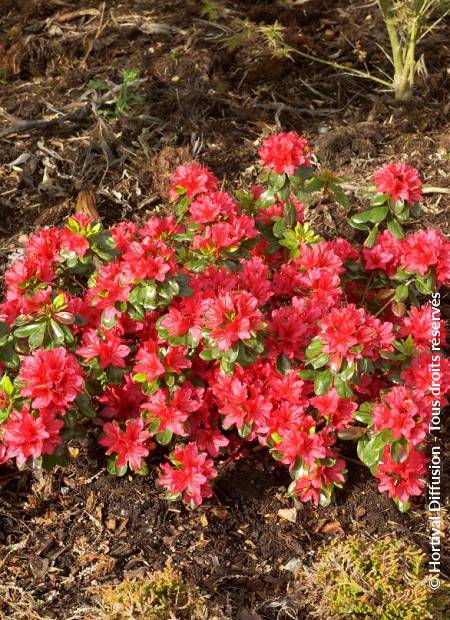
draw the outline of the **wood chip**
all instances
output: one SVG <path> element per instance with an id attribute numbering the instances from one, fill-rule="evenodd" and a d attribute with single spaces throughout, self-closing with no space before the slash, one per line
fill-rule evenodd
<path id="1" fill-rule="evenodd" d="M 297 509 L 295 508 L 290 508 L 286 509 L 279 509 L 277 515 L 282 519 L 288 521 L 292 523 L 296 523 L 297 517 Z"/>

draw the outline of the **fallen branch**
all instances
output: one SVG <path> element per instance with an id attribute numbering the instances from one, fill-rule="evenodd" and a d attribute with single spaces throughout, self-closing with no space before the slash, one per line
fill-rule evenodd
<path id="1" fill-rule="evenodd" d="M 86 105 L 75 112 L 47 120 L 21 120 L 16 124 L 4 130 L 0 131 L 0 138 L 3 138 L 13 134 L 22 133 L 36 129 L 46 129 L 54 127 L 59 127 L 63 126 L 67 123 L 72 123 L 83 120 L 89 116 L 91 109 L 91 105 Z"/>
<path id="2" fill-rule="evenodd" d="M 450 190 L 449 188 L 435 187 L 427 186 L 423 188 L 423 193 L 426 194 L 437 193 L 446 194 L 450 194 Z"/>

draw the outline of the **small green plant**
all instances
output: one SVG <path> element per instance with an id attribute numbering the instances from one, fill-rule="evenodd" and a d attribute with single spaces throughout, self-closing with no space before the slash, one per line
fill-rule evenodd
<path id="1" fill-rule="evenodd" d="M 389 50 L 383 50 L 393 68 L 393 76 L 384 78 L 353 67 L 306 53 L 292 47 L 286 43 L 284 35 L 286 29 L 277 22 L 270 25 L 258 25 L 247 19 L 235 19 L 231 24 L 232 34 L 225 37 L 225 45 L 231 50 L 250 42 L 255 45 L 255 51 L 268 48 L 274 57 L 291 57 L 295 54 L 312 61 L 316 61 L 338 70 L 370 80 L 394 93 L 396 99 L 402 101 L 411 100 L 416 76 L 420 73 L 426 74 L 423 56 L 417 59 L 417 46 L 450 12 L 450 4 L 448 0 L 377 0 L 383 16 L 389 41 Z"/>
<path id="2" fill-rule="evenodd" d="M 200 10 L 200 14 L 208 20 L 212 22 L 218 21 L 221 16 L 223 12 L 222 8 L 218 3 L 213 0 L 201 0 L 202 7 Z"/>
<path id="3" fill-rule="evenodd" d="M 253 55 L 256 56 L 268 50 L 273 58 L 291 58 L 291 54 L 292 50 L 285 41 L 284 34 L 285 28 L 277 22 L 267 25 L 258 25 L 248 19 L 234 19 L 231 24 L 231 34 L 226 36 L 224 40 L 225 47 L 230 50 L 234 50 L 248 43 L 252 43 Z"/>
<path id="4" fill-rule="evenodd" d="M 125 580 L 116 586 L 104 588 L 101 593 L 100 608 L 97 618 L 101 620 L 164 620 L 170 618 L 181 620 L 224 620 L 222 613 L 212 607 L 197 589 L 184 583 L 180 575 L 169 566 L 163 570 L 131 580 Z"/>
<path id="5" fill-rule="evenodd" d="M 385 22 L 391 49 L 389 56 L 394 68 L 394 73 L 392 85 L 396 98 L 400 100 L 409 100 L 412 95 L 415 77 L 421 67 L 421 62 L 416 59 L 416 51 L 417 43 L 431 31 L 449 12 L 449 6 L 447 0 L 378 0 Z M 429 23 L 436 17 L 435 23 Z"/>
<path id="6" fill-rule="evenodd" d="M 317 561 L 312 571 L 299 574 L 302 586 L 308 591 L 311 617 L 320 617 L 329 620 L 443 620 L 449 617 L 450 611 L 448 600 L 449 584 L 444 582 L 439 593 L 434 593 L 428 588 L 426 568 L 426 556 L 421 550 L 402 539 L 394 539 L 387 536 L 379 540 L 372 541 L 361 537 L 353 536 L 345 540 L 336 540 L 319 551 Z"/>
<path id="7" fill-rule="evenodd" d="M 133 105 L 142 103 L 143 98 L 138 92 L 140 84 L 139 74 L 137 70 L 133 69 L 125 69 L 121 71 L 121 81 L 119 85 L 115 87 L 101 80 L 93 79 L 88 84 L 89 87 L 102 95 L 102 107 L 99 108 L 99 113 L 104 116 L 111 116 L 117 118 L 121 116 Z M 109 98 L 106 96 L 110 94 Z"/>

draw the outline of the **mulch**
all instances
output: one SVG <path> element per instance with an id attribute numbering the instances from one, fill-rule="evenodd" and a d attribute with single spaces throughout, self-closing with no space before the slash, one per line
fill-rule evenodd
<path id="1" fill-rule="evenodd" d="M 109 0 L 0 0 L 1 15 L 0 56 L 0 263 L 4 266 L 35 227 L 58 224 L 89 196 L 89 202 L 106 224 L 125 219 L 141 220 L 163 201 L 171 173 L 177 164 L 195 158 L 211 168 L 229 189 L 253 182 L 256 172 L 256 153 L 260 137 L 274 131 L 294 129 L 307 135 L 323 164 L 348 180 L 349 194 L 356 209 L 364 203 L 363 187 L 380 164 L 402 158 L 419 167 L 428 191 L 420 226 L 434 226 L 450 234 L 450 147 L 448 87 L 448 23 L 435 30 L 419 52 L 424 53 L 428 77 L 420 80 L 413 101 L 401 105 L 369 82 L 299 58 L 273 58 L 260 43 L 250 42 L 234 49 L 225 46 L 237 18 L 247 18 L 260 25 L 279 21 L 291 46 L 359 68 L 389 72 L 389 65 L 379 46 L 385 44 L 384 31 L 375 4 L 342 0 L 275 1 L 217 0 L 222 12 L 216 21 L 208 20 L 198 0 Z M 288 474 L 262 451 L 254 450 L 247 459 L 232 464 L 216 483 L 214 497 L 194 513 L 162 500 L 154 483 L 156 462 L 149 478 L 109 476 L 91 438 L 73 444 L 74 463 L 66 470 L 45 474 L 0 470 L 0 570 L 3 586 L 12 585 L 39 602 L 41 618 L 86 618 L 101 585 L 162 568 L 168 559 L 225 610 L 230 618 L 283 618 L 283 603 L 294 566 L 312 563 L 317 548 L 333 537 L 362 532 L 374 537 L 388 533 L 406 538 L 427 549 L 427 515 L 421 503 L 404 516 L 381 494 L 366 469 L 352 460 L 348 483 L 331 508 L 295 505 L 284 497 Z M 116 94 L 122 69 L 137 69 L 141 99 L 117 118 L 100 114 L 104 104 L 88 83 L 100 79 Z M 310 214 L 314 228 L 326 237 L 355 235 L 336 205 L 320 205 Z M 444 480 L 444 493 L 449 494 L 448 475 Z M 450 571 L 448 547 L 445 568 Z M 348 459 L 356 458 L 349 446 Z"/>

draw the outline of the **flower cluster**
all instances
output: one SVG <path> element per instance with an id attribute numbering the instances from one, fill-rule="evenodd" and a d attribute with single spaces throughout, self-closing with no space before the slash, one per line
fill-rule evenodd
<path id="1" fill-rule="evenodd" d="M 257 186 L 235 198 L 221 188 L 212 172 L 193 162 L 176 168 L 170 190 L 170 215 L 149 218 L 145 223 L 121 222 L 107 229 L 84 215 L 70 217 L 65 228 L 45 228 L 30 237 L 22 257 L 11 264 L 4 276 L 6 293 L 0 308 L 0 362 L 4 370 L 0 385 L 0 462 L 45 468 L 65 464 L 70 457 L 69 444 L 83 433 L 92 433 L 105 452 L 108 471 L 123 476 L 129 469 L 141 475 L 159 466 L 159 484 L 168 498 L 196 506 L 212 494 L 212 480 L 256 444 L 269 452 L 292 477 L 288 492 L 303 501 L 327 504 L 345 481 L 347 464 L 341 454 L 341 441 L 357 441 L 357 454 L 403 511 L 412 497 L 420 494 L 424 485 L 426 436 L 436 401 L 442 405 L 450 388 L 450 363 L 440 356 L 441 392 L 431 392 L 432 342 L 445 343 L 445 327 L 436 308 L 426 303 L 425 294 L 439 295 L 439 289 L 450 283 L 450 243 L 438 230 L 421 230 L 399 239 L 388 230 L 379 233 L 371 248 L 354 246 L 344 239 L 323 240 L 304 221 L 303 201 L 323 186 L 324 178 L 312 163 L 308 140 L 292 132 L 266 138 L 259 152 L 263 168 Z M 395 200 L 414 203 L 420 199 L 420 181 L 410 166 L 389 165 L 376 174 L 377 190 Z"/>
<path id="2" fill-rule="evenodd" d="M 377 171 L 374 176 L 374 181 L 378 191 L 389 196 L 395 200 L 403 200 L 410 204 L 415 204 L 419 202 L 422 196 L 422 183 L 418 174 L 417 170 L 408 164 L 400 163 L 387 164 Z"/>

